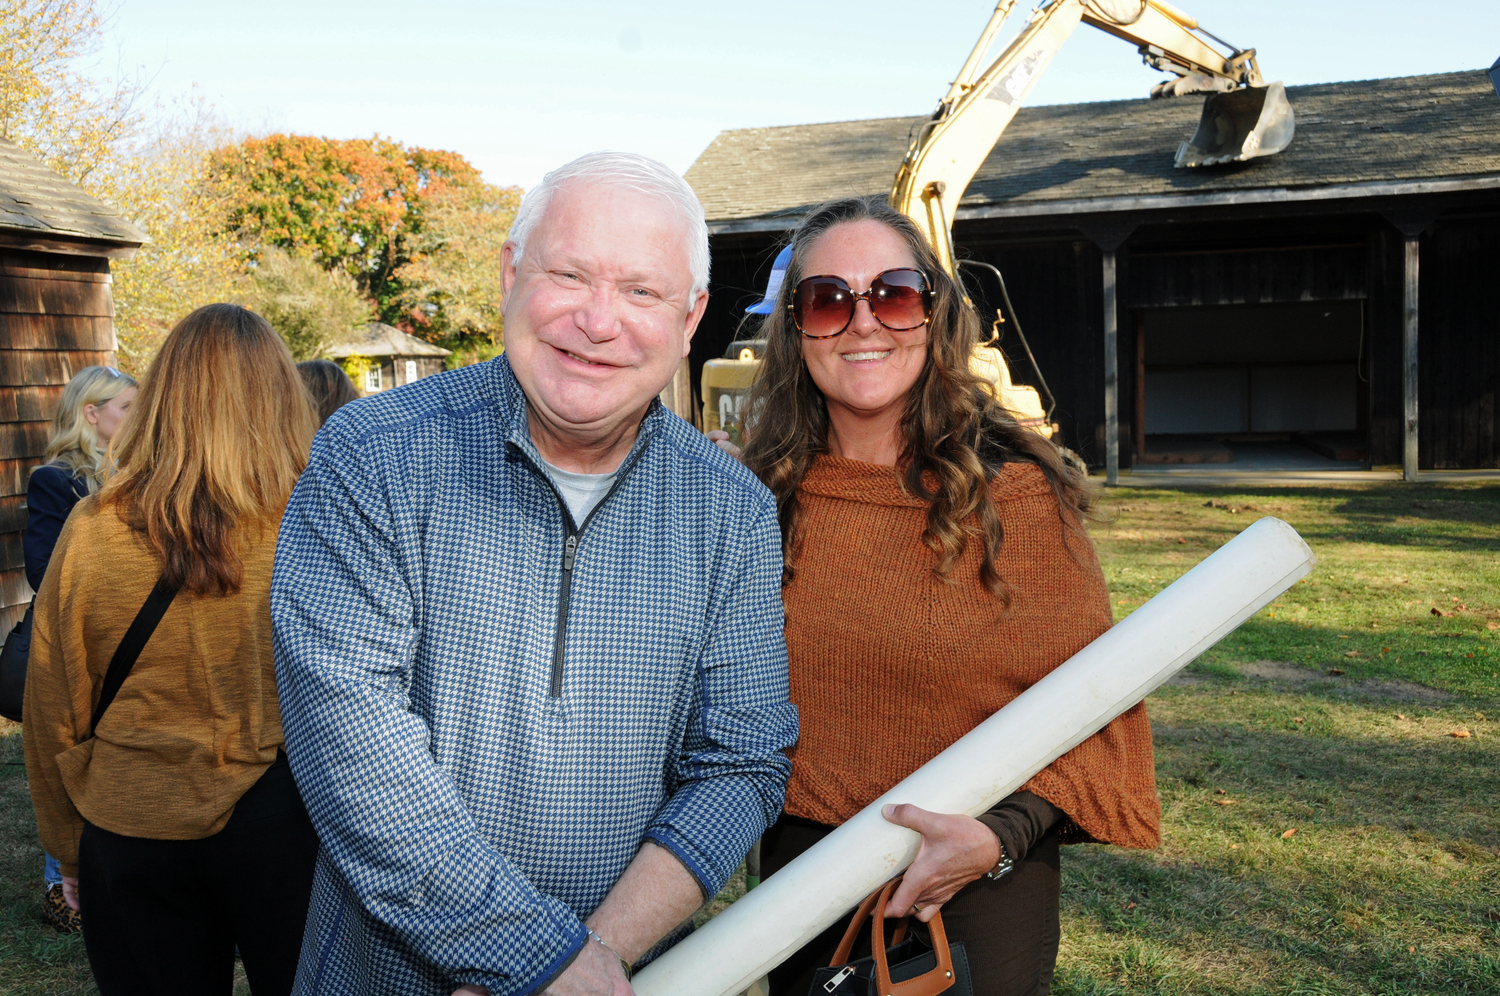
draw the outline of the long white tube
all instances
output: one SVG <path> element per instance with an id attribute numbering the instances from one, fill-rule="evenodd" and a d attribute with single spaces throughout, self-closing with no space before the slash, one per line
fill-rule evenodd
<path id="1" fill-rule="evenodd" d="M 883 820 L 880 807 L 888 803 L 911 803 L 930 811 L 977 816 L 1019 788 L 1036 773 L 1140 701 L 1313 569 L 1317 559 L 1293 528 L 1277 518 L 1260 519 L 1062 665 L 700 929 L 638 973 L 632 983 L 636 996 L 735 996 L 853 908 L 863 898 L 909 865 L 917 853 L 921 835 Z"/>

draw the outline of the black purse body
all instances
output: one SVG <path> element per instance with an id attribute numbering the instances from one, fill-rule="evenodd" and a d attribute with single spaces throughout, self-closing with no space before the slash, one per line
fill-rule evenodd
<path id="1" fill-rule="evenodd" d="M 23 617 L 7 635 L 0 650 L 0 716 L 15 722 L 21 722 L 30 645 L 32 640 L 33 608 L 29 605 Z"/>
<path id="2" fill-rule="evenodd" d="M 884 909 L 901 880 L 897 879 L 865 899 L 852 919 L 829 967 L 817 969 L 809 996 L 936 996 L 942 992 L 952 996 L 972 996 L 972 982 L 965 949 L 961 942 L 949 943 L 939 912 L 928 925 L 931 941 L 930 945 L 907 931 L 908 918 L 899 920 L 890 943 L 886 944 Z M 857 937 L 867 917 L 871 922 L 872 956 L 852 961 L 848 960 Z"/>

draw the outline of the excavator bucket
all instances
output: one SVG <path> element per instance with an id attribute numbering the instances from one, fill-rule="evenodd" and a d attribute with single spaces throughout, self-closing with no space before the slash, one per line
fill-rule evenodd
<path id="1" fill-rule="evenodd" d="M 1198 128 L 1191 140 L 1181 145 L 1175 159 L 1175 167 L 1193 167 L 1247 160 L 1280 152 L 1291 142 L 1295 129 L 1295 119 L 1282 83 L 1278 82 L 1262 87 L 1247 87 L 1206 97 Z"/>

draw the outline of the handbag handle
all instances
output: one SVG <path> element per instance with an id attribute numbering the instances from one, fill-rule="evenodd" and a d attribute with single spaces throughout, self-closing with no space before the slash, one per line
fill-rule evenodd
<path id="1" fill-rule="evenodd" d="M 847 964 L 860 928 L 867 917 L 872 917 L 871 947 L 878 989 L 877 996 L 936 996 L 954 985 L 952 957 L 940 911 L 936 913 L 928 924 L 936 965 L 931 972 L 894 984 L 890 977 L 885 938 L 885 907 L 903 879 L 898 877 L 867 897 L 858 908 L 836 951 L 830 967 L 840 967 Z M 901 917 L 892 944 L 899 943 L 904 935 L 910 917 Z"/>

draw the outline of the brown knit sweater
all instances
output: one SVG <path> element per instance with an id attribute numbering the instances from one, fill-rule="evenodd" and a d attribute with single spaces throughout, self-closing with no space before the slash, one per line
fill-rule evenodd
<path id="1" fill-rule="evenodd" d="M 112 656 L 158 578 L 159 563 L 140 535 L 92 496 L 77 503 L 64 526 L 37 597 L 24 706 L 23 734 L 28 778 L 42 844 L 60 861 L 64 875 L 76 875 L 77 847 L 84 820 L 123 836 L 159 839 L 201 839 L 222 830 L 239 799 L 273 763 L 283 742 L 272 652 L 269 589 L 279 514 L 260 531 L 250 526 L 242 537 L 243 583 L 239 592 L 227 596 L 178 593 L 91 739 L 91 715 Z"/>
<path id="2" fill-rule="evenodd" d="M 992 485 L 1005 535 L 996 565 L 1014 593 L 1006 611 L 978 582 L 979 555 L 972 542 L 948 583 L 933 577 L 934 553 L 921 542 L 927 506 L 905 492 L 894 469 L 824 455 L 815 461 L 797 492 L 804 511 L 804 540 L 794 562 L 795 575 L 784 591 L 792 700 L 800 710 L 801 738 L 791 752 L 793 771 L 784 808 L 790 814 L 828 824 L 842 823 L 1096 638 L 1112 624 L 1108 593 L 1096 556 L 1085 538 L 1072 531 L 1066 547 L 1054 497 L 1040 467 L 1008 463 Z M 1160 807 L 1155 788 L 1151 732 L 1142 703 L 1044 769 L 1024 787 L 1065 812 L 1064 840 L 1092 840 L 1145 849 L 1159 844 Z"/>

